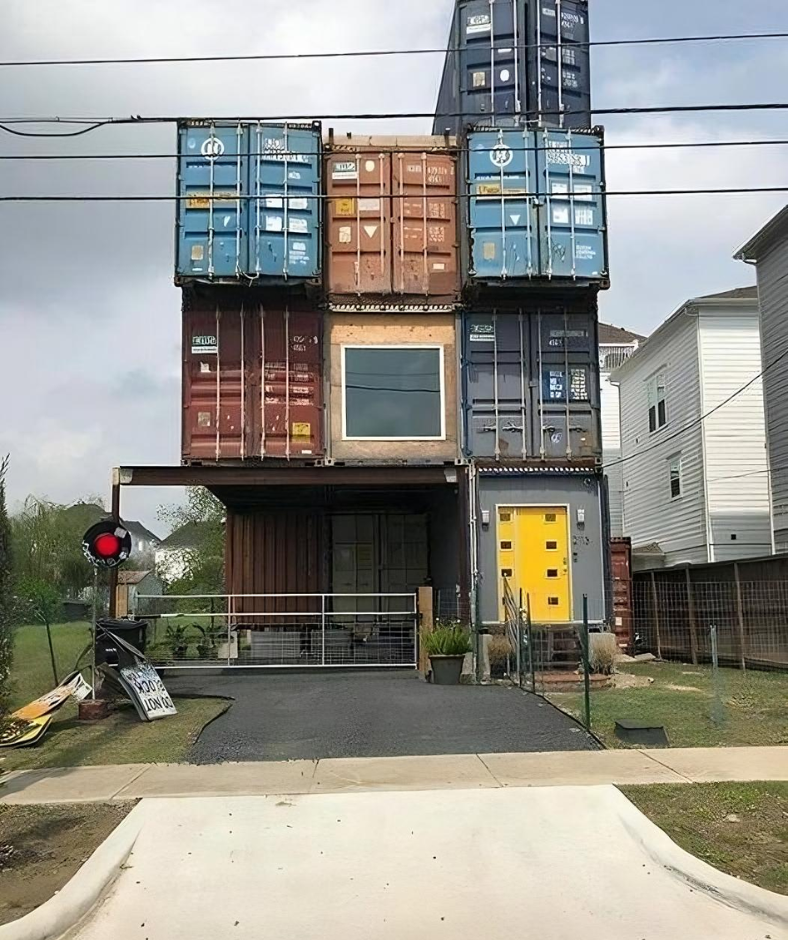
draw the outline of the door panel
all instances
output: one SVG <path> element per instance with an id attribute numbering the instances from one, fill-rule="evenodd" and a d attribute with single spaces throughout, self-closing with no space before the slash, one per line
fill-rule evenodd
<path id="1" fill-rule="evenodd" d="M 502 602 L 504 589 L 503 582 L 507 578 L 516 598 L 521 590 L 530 598 L 532 621 L 541 623 L 564 622 L 571 620 L 571 591 L 569 565 L 568 515 L 565 507 L 541 507 L 502 507 L 498 513 L 498 545 L 499 595 Z M 504 619 L 502 603 L 500 618 Z"/>

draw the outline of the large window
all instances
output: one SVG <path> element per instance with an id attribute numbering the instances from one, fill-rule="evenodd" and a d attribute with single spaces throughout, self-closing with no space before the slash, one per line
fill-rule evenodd
<path id="1" fill-rule="evenodd" d="M 343 434 L 346 439 L 413 440 L 439 440 L 445 437 L 443 390 L 443 349 L 438 347 L 402 346 L 343 346 Z"/>
<path id="2" fill-rule="evenodd" d="M 661 370 L 648 381 L 648 410 L 649 432 L 653 433 L 665 426 L 667 422 L 666 395 L 666 370 Z"/>

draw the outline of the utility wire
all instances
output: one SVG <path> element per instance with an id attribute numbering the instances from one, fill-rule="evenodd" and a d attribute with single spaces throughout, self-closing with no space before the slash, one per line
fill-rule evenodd
<path id="1" fill-rule="evenodd" d="M 25 124 L 85 124 L 90 125 L 83 133 L 88 133 L 106 125 L 129 125 L 193 123 L 200 126 L 242 123 L 256 124 L 265 122 L 314 123 L 330 120 L 362 120 L 437 119 L 453 117 L 480 117 L 466 112 L 448 112 L 438 115 L 433 111 L 425 112 L 379 112 L 320 114 L 298 114 L 215 117 L 211 119 L 173 116 L 83 117 L 10 117 L 0 118 L 0 130 L 20 136 L 41 136 L 41 132 L 14 131 L 10 125 Z M 595 115 L 624 115 L 713 112 L 744 112 L 748 111 L 765 112 L 788 110 L 788 102 L 757 102 L 753 103 L 721 103 L 713 104 L 608 108 L 604 109 L 594 108 L 591 113 Z M 519 116 L 563 117 L 589 114 L 588 110 L 533 110 L 520 112 Z"/>
<path id="2" fill-rule="evenodd" d="M 0 202 L 178 202 L 196 199 L 208 201 L 211 196 L 207 193 L 202 192 L 188 195 L 0 195 Z M 585 200 L 590 197 L 628 197 L 749 194 L 788 192 L 788 186 L 765 186 L 761 187 L 738 187 L 707 189 L 690 189 L 611 191 L 596 190 L 581 194 Z M 429 198 L 455 200 L 477 199 L 491 201 L 515 202 L 527 199 L 547 199 L 559 203 L 580 202 L 580 196 L 569 194 L 560 195 L 535 192 L 519 192 L 511 195 L 499 195 L 481 196 L 474 194 L 460 194 L 448 196 L 433 195 Z M 255 195 L 237 194 L 229 190 L 221 195 L 214 194 L 213 201 L 227 203 L 242 202 L 270 197 L 270 193 Z M 332 194 L 320 194 L 298 195 L 299 199 L 315 201 L 332 201 L 349 197 L 344 191 Z M 379 194 L 380 200 L 395 200 L 421 198 L 421 193 L 405 193 L 401 194 Z"/>
<path id="3" fill-rule="evenodd" d="M 12 60 L 0 61 L 0 67 L 85 66 L 165 64 L 192 63 L 301 60 L 373 57 L 386 57 L 406 55 L 443 55 L 466 52 L 463 47 L 368 50 L 354 50 L 339 52 L 274 53 L 256 54 L 192 56 L 60 59 L 36 60 Z M 564 42 L 565 47 L 586 49 L 604 47 L 683 44 L 757 40 L 783 39 L 788 38 L 788 33 L 782 32 L 749 33 L 670 37 L 647 37 L 636 39 L 602 40 L 579 42 Z M 506 48 L 528 50 L 544 48 L 556 49 L 556 41 L 528 44 L 506 43 Z"/>
<path id="4" fill-rule="evenodd" d="M 634 453 L 602 466 L 602 470 L 607 470 L 643 456 L 682 436 L 690 430 L 702 424 L 709 418 L 745 392 L 766 374 L 788 356 L 788 348 L 784 351 L 757 375 L 723 401 L 699 417 L 672 434 L 661 438 L 650 445 Z"/>
<path id="5" fill-rule="evenodd" d="M 571 151 L 575 153 L 622 150 L 689 149 L 745 147 L 788 146 L 788 139 L 731 140 L 721 141 L 657 142 L 622 144 L 600 144 L 592 147 L 576 146 L 574 141 L 583 139 L 581 134 L 571 141 Z M 0 161 L 43 161 L 122 160 L 175 160 L 189 155 L 170 153 L 118 153 L 114 154 L 0 154 Z M 324 151 L 298 151 L 297 156 L 328 156 L 355 152 L 352 140 L 346 142 L 343 137 L 341 142 L 327 145 Z M 400 147 L 394 153 L 439 153 L 464 154 L 476 152 L 467 147 L 448 147 L 435 146 L 419 148 Z M 262 158 L 273 156 L 271 152 L 236 153 L 226 152 L 222 155 L 222 161 L 239 157 Z M 555 151 L 553 147 L 509 147 L 513 153 Z M 367 147 L 360 142 L 356 151 L 363 153 Z"/>

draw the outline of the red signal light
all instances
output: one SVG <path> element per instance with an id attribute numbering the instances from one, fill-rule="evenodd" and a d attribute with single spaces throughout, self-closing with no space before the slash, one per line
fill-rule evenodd
<path id="1" fill-rule="evenodd" d="M 106 533 L 98 536 L 94 543 L 94 551 L 96 555 L 102 558 L 111 558 L 120 554 L 121 548 L 121 540 L 114 534 L 110 533 Z"/>

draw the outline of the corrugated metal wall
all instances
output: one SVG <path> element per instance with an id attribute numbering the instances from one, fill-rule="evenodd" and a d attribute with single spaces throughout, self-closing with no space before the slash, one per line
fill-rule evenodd
<path id="1" fill-rule="evenodd" d="M 288 302 L 267 303 L 252 297 L 245 300 L 221 290 L 185 305 L 183 329 L 183 460 L 188 461 L 235 461 L 268 458 L 316 459 L 324 453 L 323 422 L 322 314 Z"/>

